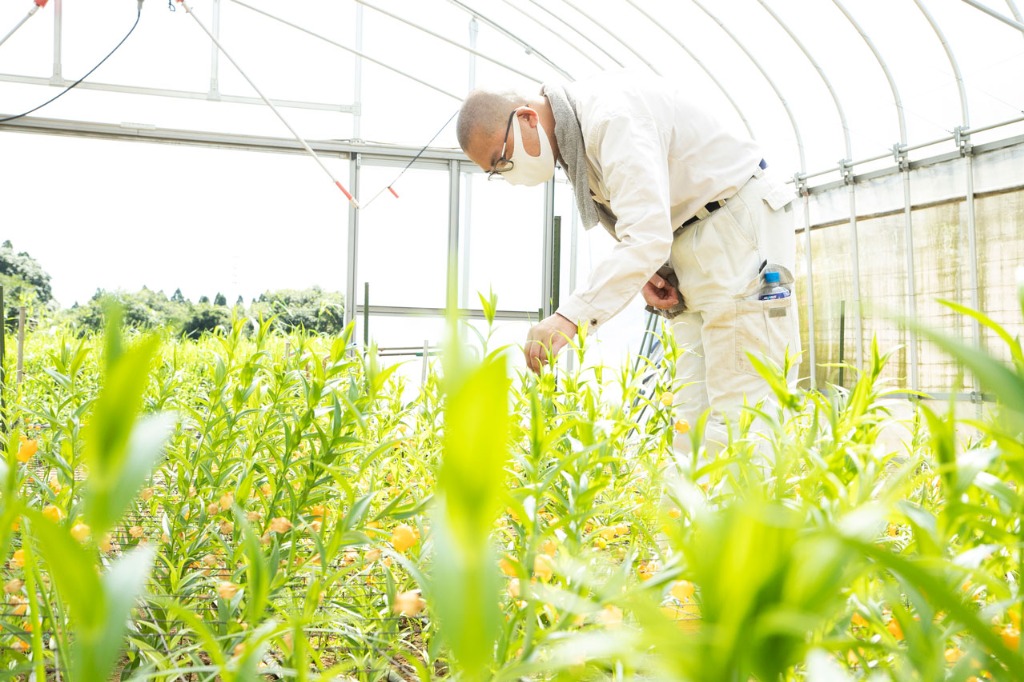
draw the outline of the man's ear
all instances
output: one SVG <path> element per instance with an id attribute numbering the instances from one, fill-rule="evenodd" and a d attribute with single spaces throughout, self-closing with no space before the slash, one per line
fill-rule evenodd
<path id="1" fill-rule="evenodd" d="M 539 114 L 533 109 L 525 105 L 518 109 L 517 115 L 520 119 L 520 126 L 528 125 L 532 128 L 536 128 L 539 118 Z"/>

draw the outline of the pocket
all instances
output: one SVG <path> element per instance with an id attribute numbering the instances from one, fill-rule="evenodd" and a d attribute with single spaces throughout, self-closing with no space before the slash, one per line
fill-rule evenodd
<path id="1" fill-rule="evenodd" d="M 777 211 L 787 207 L 796 197 L 795 193 L 791 188 L 785 187 L 776 187 L 763 197 L 764 202 L 774 211 Z"/>
<path id="2" fill-rule="evenodd" d="M 745 206 L 733 206 L 731 201 L 713 213 L 707 218 L 697 223 L 691 233 L 689 248 L 703 275 L 730 280 L 740 273 L 749 271 L 751 264 L 756 262 L 756 244 L 749 219 L 734 215 L 733 210 L 747 211 Z"/>
<path id="3" fill-rule="evenodd" d="M 794 188 L 784 182 L 773 174 L 767 174 L 764 176 L 768 183 L 769 188 L 762 198 L 765 203 L 774 211 L 778 211 L 788 206 L 797 196 Z"/>
<path id="4" fill-rule="evenodd" d="M 787 350 L 792 354 L 800 351 L 799 332 L 793 295 L 782 299 L 756 300 L 741 300 L 736 303 L 736 311 L 735 358 L 737 370 L 749 374 L 758 374 L 748 354 L 760 359 L 767 358 L 782 368 Z"/>

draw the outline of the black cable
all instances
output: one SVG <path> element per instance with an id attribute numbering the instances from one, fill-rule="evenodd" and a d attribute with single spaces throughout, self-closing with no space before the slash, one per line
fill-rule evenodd
<path id="1" fill-rule="evenodd" d="M 106 61 L 109 57 L 113 55 L 134 31 L 140 20 L 143 0 L 138 0 L 138 7 L 136 20 L 130 30 L 112 50 L 97 64 L 84 75 L 61 92 L 45 102 L 23 113 L 17 115 L 4 118 L 0 118 L 0 123 L 8 122 L 28 115 L 51 103 L 71 90 L 81 83 Z"/>

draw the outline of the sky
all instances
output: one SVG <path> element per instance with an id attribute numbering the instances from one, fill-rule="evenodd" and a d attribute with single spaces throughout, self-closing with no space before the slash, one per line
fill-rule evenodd
<path id="1" fill-rule="evenodd" d="M 736 130 L 747 130 L 763 145 L 766 157 L 789 173 L 834 169 L 839 159 L 881 155 L 900 139 L 897 110 L 888 81 L 868 45 L 833 2 L 822 0 L 738 0 L 728 3 L 630 1 L 560 2 L 465 1 L 495 23 L 476 22 L 477 59 L 444 40 L 467 44 L 471 20 L 459 3 L 444 0 L 363 2 L 362 51 L 433 86 L 364 62 L 359 90 L 355 87 L 356 59 L 340 46 L 357 46 L 357 3 L 347 0 L 193 2 L 193 17 L 178 4 L 146 0 L 136 32 L 88 81 L 123 86 L 207 93 L 215 76 L 218 92 L 255 98 L 252 88 L 222 54 L 216 54 L 196 19 L 212 29 L 217 7 L 219 36 L 227 52 L 271 98 L 360 106 L 360 114 L 282 107 L 286 120 L 307 139 L 358 139 L 419 147 L 443 128 L 472 84 L 534 91 L 539 81 L 579 78 L 617 67 L 652 69 L 687 86 Z M 35 256 L 52 277 L 54 295 L 63 307 L 89 298 L 98 289 L 150 289 L 248 300 L 267 290 L 313 286 L 345 290 L 348 204 L 309 156 L 10 132 L 0 125 L 0 237 Z M 957 0 L 924 1 L 956 55 L 970 105 L 964 113 L 950 60 L 915 0 L 860 0 L 845 4 L 885 59 L 898 86 L 910 144 L 938 140 L 966 120 L 975 127 L 1020 116 L 1024 101 L 1024 53 L 1024 35 Z M 371 283 L 371 304 L 443 306 L 448 201 L 446 169 L 415 169 L 395 183 L 400 199 L 385 193 L 362 210 L 358 280 Z M 543 191 L 483 182 L 478 174 L 465 174 L 462 211 L 463 303 L 494 287 L 504 308 L 535 310 L 539 298 Z M 0 46 L 0 114 L 20 113 L 55 95 L 59 88 L 22 79 L 49 79 L 55 72 L 55 10 L 62 9 L 59 71 L 69 81 L 87 72 L 126 34 L 137 14 L 134 0 L 98 3 L 52 0 Z M 36 117 L 196 131 L 288 137 L 284 124 L 264 105 L 78 89 L 35 113 Z M 579 280 L 612 246 L 601 230 L 579 234 Z M 361 198 L 365 202 L 394 180 L 400 167 L 367 165 L 363 166 Z M 0 4 L 0 37 L 33 7 L 31 0 L 6 0 Z M 767 6 L 789 25 L 816 62 L 810 61 L 767 12 Z M 349 162 L 325 157 L 330 172 L 348 184 Z M 565 182 L 557 190 L 557 213 L 572 216 Z M 448 125 L 433 146 L 455 148 L 454 131 Z M 381 322 L 393 337 L 402 337 L 400 322 Z M 641 317 L 634 310 L 622 323 L 632 329 Z M 1009 14 L 1007 3 L 992 3 L 993 9 Z M 637 9 L 659 18 L 654 24 Z"/>

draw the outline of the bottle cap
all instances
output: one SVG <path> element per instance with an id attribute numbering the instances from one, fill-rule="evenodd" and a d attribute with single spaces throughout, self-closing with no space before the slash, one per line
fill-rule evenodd
<path id="1" fill-rule="evenodd" d="M 767 283 L 780 283 L 780 277 L 779 272 L 775 271 L 767 271 L 764 276 Z"/>

